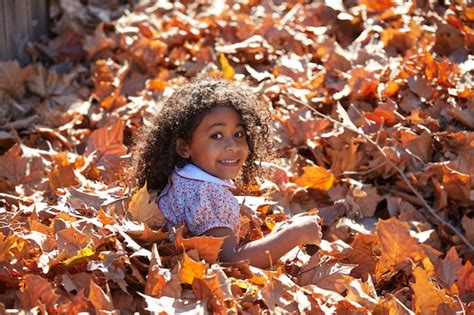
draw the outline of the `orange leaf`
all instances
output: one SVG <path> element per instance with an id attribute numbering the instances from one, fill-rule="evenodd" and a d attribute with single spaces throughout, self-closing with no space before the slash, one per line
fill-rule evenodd
<path id="1" fill-rule="evenodd" d="M 17 291 L 18 298 L 23 309 L 30 309 L 41 304 L 45 305 L 48 311 L 53 314 L 56 313 L 57 303 L 60 297 L 55 291 L 51 283 L 47 280 L 39 276 L 32 274 L 27 274 L 24 278 L 24 288 L 18 292 Z"/>
<path id="2" fill-rule="evenodd" d="M 149 226 L 153 228 L 160 228 L 164 221 L 164 217 L 158 207 L 157 203 L 154 199 L 150 200 L 151 199 L 147 189 L 147 185 L 145 182 L 145 185 L 133 195 L 130 202 L 128 206 L 128 210 L 133 220 L 145 223 Z"/>
<path id="3" fill-rule="evenodd" d="M 179 271 L 179 277 L 184 283 L 192 284 L 195 278 L 200 279 L 203 277 L 208 267 L 208 264 L 201 262 L 196 261 L 189 257 L 186 252 L 183 252 L 183 259 L 181 267 Z"/>
<path id="4" fill-rule="evenodd" d="M 474 291 L 474 268 L 472 268 L 472 263 L 468 260 L 461 270 L 459 270 L 457 277 L 458 279 L 457 284 L 459 288 L 460 294 L 464 294 L 468 292 L 473 293 Z"/>
<path id="5" fill-rule="evenodd" d="M 368 12 L 378 12 L 386 10 L 394 6 L 394 2 L 391 0 L 380 0 L 376 1 L 366 0 L 359 0 L 359 4 L 364 5 L 367 9 Z"/>
<path id="6" fill-rule="evenodd" d="M 114 308 L 111 297 L 106 294 L 102 289 L 101 287 L 97 285 L 94 281 L 90 280 L 89 287 L 90 291 L 88 297 L 89 301 L 91 302 L 97 312 L 104 310 L 107 311 L 112 311 L 115 309 Z"/>
<path id="7" fill-rule="evenodd" d="M 223 237 L 199 236 L 186 239 L 183 238 L 183 227 L 180 227 L 176 233 L 176 248 L 184 248 L 184 250 L 196 249 L 199 253 L 199 257 L 204 260 L 211 264 L 216 262 L 223 242 L 226 239 Z"/>
<path id="8" fill-rule="evenodd" d="M 159 296 L 163 288 L 171 279 L 171 272 L 167 269 L 161 268 L 161 263 L 159 254 L 157 248 L 156 244 L 153 245 L 151 252 L 151 256 L 145 288 L 145 294 L 152 296 Z"/>
<path id="9" fill-rule="evenodd" d="M 327 192 L 336 182 L 336 178 L 333 173 L 329 171 L 322 167 L 316 166 L 304 166 L 304 172 L 301 176 L 294 179 L 295 183 L 301 186 L 321 190 Z"/>
<path id="10" fill-rule="evenodd" d="M 101 173 L 113 178 L 116 176 L 115 171 L 120 165 L 120 162 L 124 161 L 126 157 L 127 149 L 123 143 L 124 122 L 119 119 L 114 125 L 108 126 L 95 130 L 90 136 L 87 145 L 85 153 L 86 156 L 92 156 L 96 165 L 104 169 Z"/>
<path id="11" fill-rule="evenodd" d="M 393 271 L 397 270 L 397 266 L 409 259 L 416 261 L 421 261 L 427 257 L 432 259 L 440 253 L 427 245 L 419 244 L 416 238 L 412 237 L 410 234 L 408 225 L 406 222 L 402 222 L 395 218 L 391 218 L 387 220 L 381 221 L 377 224 L 377 232 L 382 246 L 381 250 L 382 254 L 376 267 L 376 279 L 380 279 L 383 274 L 388 271 Z"/>
<path id="12" fill-rule="evenodd" d="M 414 302 L 415 309 L 418 314 L 433 313 L 437 312 L 438 308 L 441 304 L 445 303 L 452 307 L 454 300 L 447 295 L 445 289 L 438 289 L 435 285 L 429 278 L 425 270 L 420 267 L 416 267 L 413 273 L 415 277 L 415 283 L 411 283 L 410 285 L 415 293 Z"/>
<path id="13" fill-rule="evenodd" d="M 70 162 L 66 153 L 63 152 L 56 155 L 52 156 L 53 164 L 51 169 L 48 175 L 50 186 L 53 191 L 57 191 L 58 187 L 67 187 L 76 185 L 80 183 L 76 176 L 74 172 L 75 168 L 74 162 Z"/>

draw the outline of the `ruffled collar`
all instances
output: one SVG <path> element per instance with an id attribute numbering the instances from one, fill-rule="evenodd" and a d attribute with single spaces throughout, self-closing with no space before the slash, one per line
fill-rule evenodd
<path id="1" fill-rule="evenodd" d="M 233 181 L 228 179 L 222 179 L 214 176 L 206 172 L 192 163 L 189 163 L 181 168 L 176 168 L 175 171 L 179 176 L 190 179 L 208 182 L 219 184 L 232 189 L 235 189 L 236 187 Z"/>

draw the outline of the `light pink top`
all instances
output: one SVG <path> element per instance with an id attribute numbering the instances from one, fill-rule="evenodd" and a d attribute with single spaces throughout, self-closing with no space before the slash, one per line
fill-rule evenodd
<path id="1" fill-rule="evenodd" d="M 226 227 L 232 229 L 236 236 L 239 231 L 240 213 L 240 209 L 238 201 L 228 189 L 236 187 L 231 180 L 223 180 L 212 175 L 204 171 L 193 164 L 186 164 L 183 168 L 177 169 L 173 172 L 168 183 L 157 198 L 159 207 L 162 213 L 172 226 L 177 226 L 184 223 L 191 232 L 196 235 L 200 235 L 213 228 L 220 227 Z"/>

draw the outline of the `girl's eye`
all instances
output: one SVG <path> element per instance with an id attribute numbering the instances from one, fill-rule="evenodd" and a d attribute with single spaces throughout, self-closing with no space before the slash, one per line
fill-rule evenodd
<path id="1" fill-rule="evenodd" d="M 211 138 L 216 139 L 221 139 L 223 137 L 221 133 L 214 133 L 216 134 L 212 134 L 211 137 Z"/>
<path id="2" fill-rule="evenodd" d="M 235 133 L 234 136 L 238 138 L 240 138 L 244 137 L 244 132 L 243 131 L 239 131 Z"/>

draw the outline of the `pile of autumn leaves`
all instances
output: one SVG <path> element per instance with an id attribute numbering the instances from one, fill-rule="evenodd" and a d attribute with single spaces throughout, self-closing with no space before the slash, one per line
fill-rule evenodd
<path id="1" fill-rule="evenodd" d="M 0 179 L 0 309 L 37 309 L 51 314 L 106 311 L 128 313 L 148 311 L 161 312 L 223 313 L 233 309 L 242 312 L 384 313 L 391 309 L 401 313 L 434 313 L 473 312 L 474 274 L 469 246 L 446 225 L 454 226 L 467 241 L 474 244 L 472 202 L 474 151 L 474 120 L 472 83 L 474 10 L 461 3 L 448 7 L 386 1 L 305 5 L 289 2 L 279 5 L 271 3 L 202 6 L 167 2 L 141 1 L 128 10 L 120 2 L 68 1 L 51 1 L 52 30 L 57 36 L 29 47 L 33 57 L 43 62 L 21 67 L 17 62 L 0 62 Z M 182 228 L 172 235 L 160 229 L 163 218 L 146 187 L 131 192 L 126 174 L 131 138 L 161 107 L 159 100 L 200 72 L 239 80 L 246 76 L 270 106 L 280 159 L 264 165 L 274 173 L 257 187 L 247 187 L 255 195 L 244 199 L 250 210 L 241 213 L 241 243 L 260 238 L 290 219 L 291 214 L 318 211 L 323 219 L 325 239 L 318 250 L 295 248 L 269 270 L 256 269 L 245 262 L 226 264 L 216 262 L 222 238 L 192 237 Z M 447 224 L 441 224 L 423 210 L 424 204 L 407 185 L 403 175 Z"/>

